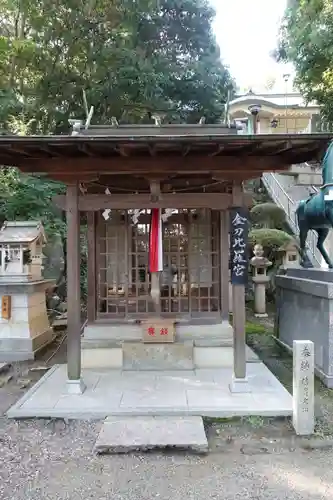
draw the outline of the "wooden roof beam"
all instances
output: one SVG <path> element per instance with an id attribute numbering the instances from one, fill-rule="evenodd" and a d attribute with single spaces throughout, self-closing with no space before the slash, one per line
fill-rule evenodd
<path id="1" fill-rule="evenodd" d="M 87 144 L 80 144 L 78 147 L 79 151 L 83 152 L 86 156 L 93 157 L 95 156 L 94 152 L 91 149 Z"/>
<path id="2" fill-rule="evenodd" d="M 188 146 L 184 146 L 182 149 L 182 156 L 184 157 L 188 155 L 188 154 L 191 150 L 191 145 L 187 145 Z"/>
<path id="3" fill-rule="evenodd" d="M 219 143 L 216 147 L 216 150 L 214 152 L 210 153 L 210 156 L 216 156 L 223 152 L 225 149 L 224 145 L 220 144 Z"/>
<path id="4" fill-rule="evenodd" d="M 267 155 L 270 156 L 274 155 L 278 155 L 286 153 L 294 148 L 291 142 L 292 141 L 286 141 L 283 143 L 276 144 L 266 148 L 262 148 L 262 152 Z"/>
<path id="5" fill-rule="evenodd" d="M 19 147 L 10 145 L 6 146 L 2 146 L 0 143 L 0 157 L 1 157 L 3 153 L 3 151 L 6 156 L 12 156 L 12 153 L 18 154 L 20 157 L 27 158 L 33 158 L 34 156 L 33 154 L 29 153 L 23 149 L 22 149 Z"/>
<path id="6" fill-rule="evenodd" d="M 120 156 L 124 157 L 128 157 L 130 154 L 128 150 L 129 149 L 127 149 L 123 146 L 118 146 L 120 147 L 115 147 L 114 149 Z"/>
<path id="7" fill-rule="evenodd" d="M 113 194 L 112 196 L 103 194 L 88 194 L 83 196 L 79 196 L 79 211 L 97 211 L 107 209 L 131 209 L 140 207 L 151 208 L 209 208 L 217 210 L 222 210 L 232 206 L 232 195 L 228 193 L 189 193 L 163 194 L 158 200 L 152 201 L 150 193 L 145 194 Z M 52 199 L 57 207 L 63 210 L 66 209 L 66 195 L 58 195 Z M 247 206 L 252 206 L 252 196 L 244 193 L 243 195 L 243 203 Z"/>
<path id="8" fill-rule="evenodd" d="M 156 156 L 157 152 L 157 150 L 156 145 L 150 144 L 147 145 L 150 155 L 153 157 Z"/>
<path id="9" fill-rule="evenodd" d="M 131 174 L 147 176 L 153 177 L 157 174 L 167 176 L 173 173 L 178 173 L 182 174 L 232 171 L 241 170 L 247 171 L 252 170 L 260 174 L 261 171 L 267 171 L 282 170 L 289 167 L 292 162 L 283 157 L 270 156 L 264 157 L 252 155 L 248 157 L 238 156 L 223 156 L 206 157 L 204 161 L 201 157 L 174 157 L 170 158 L 163 156 L 158 157 L 158 161 L 152 157 L 123 157 L 97 158 L 92 162 L 90 158 L 60 158 L 37 160 L 30 161 L 30 160 L 21 161 L 19 167 L 23 171 L 29 173 L 48 173 L 49 175 L 70 173 L 80 175 L 83 173 L 88 174 L 105 174 L 110 175 Z"/>
<path id="10" fill-rule="evenodd" d="M 49 155 L 49 157 L 61 157 L 62 155 L 62 153 L 58 151 L 57 152 L 57 148 L 51 148 L 50 146 L 46 145 L 42 145 L 41 147 L 40 145 L 40 150 L 43 151 Z"/>

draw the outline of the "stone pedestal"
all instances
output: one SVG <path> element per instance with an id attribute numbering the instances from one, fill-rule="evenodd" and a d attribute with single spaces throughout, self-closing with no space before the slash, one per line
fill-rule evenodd
<path id="1" fill-rule="evenodd" d="M 276 301 L 277 305 L 276 326 L 276 333 L 278 342 L 291 351 L 295 340 L 301 340 L 305 338 L 314 342 L 314 352 L 315 372 L 322 380 L 327 387 L 333 388 L 333 270 L 327 270 L 317 269 L 289 268 L 284 275 L 276 275 Z"/>
<path id="2" fill-rule="evenodd" d="M 39 280 L 41 281 L 20 282 L 12 283 L 0 282 L 0 299 L 2 304 L 2 297 L 10 297 L 10 305 L 9 318 L 5 319 L 2 311 L 0 317 L 0 361 L 18 361 L 34 359 L 34 353 L 53 339 L 53 332 L 49 324 L 46 307 L 45 291 L 54 285 L 54 280 Z"/>
<path id="3" fill-rule="evenodd" d="M 269 276 L 262 276 L 260 277 L 253 277 L 254 289 L 254 309 L 256 317 L 267 317 L 266 308 L 266 287 L 269 281 Z"/>

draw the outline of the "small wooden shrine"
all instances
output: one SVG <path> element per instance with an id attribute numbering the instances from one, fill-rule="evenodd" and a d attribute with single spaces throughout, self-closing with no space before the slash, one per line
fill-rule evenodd
<path id="1" fill-rule="evenodd" d="M 1 228 L 0 233 L 0 253 L 1 257 L 0 280 L 5 281 L 28 281 L 42 279 L 42 250 L 46 240 L 44 230 L 42 224 L 37 221 L 6 221 Z"/>
<path id="2" fill-rule="evenodd" d="M 246 253 L 246 226 L 242 235 L 234 223 L 231 229 L 231 252 L 229 252 L 229 211 L 236 217 L 246 218 L 244 209 L 251 204 L 251 197 L 243 191 L 243 182 L 248 179 L 260 177 L 262 173 L 285 170 L 292 164 L 320 158 L 331 138 L 329 134 L 238 135 L 236 128 L 219 125 L 119 125 L 115 119 L 112 126 L 92 126 L 75 121 L 73 134 L 68 136 L 0 137 L 0 161 L 6 165 L 17 165 L 23 172 L 46 175 L 67 185 L 67 195 L 57 197 L 55 203 L 67 213 L 68 235 L 67 243 L 68 329 L 68 390 L 81 393 L 85 389 L 81 376 L 81 358 L 84 365 L 128 369 L 146 367 L 164 349 L 158 369 L 221 366 L 225 358 L 223 349 L 228 348 L 234 368 L 233 390 L 246 390 L 245 307 L 245 283 L 248 260 Z M 86 213 L 88 226 L 88 321 L 82 338 L 80 294 L 80 212 Z M 156 318 L 171 321 L 175 328 L 175 342 L 166 344 L 142 344 L 142 322 Z M 229 260 L 231 264 L 233 325 L 229 325 Z M 156 229 L 152 231 L 154 216 L 157 220 Z"/>

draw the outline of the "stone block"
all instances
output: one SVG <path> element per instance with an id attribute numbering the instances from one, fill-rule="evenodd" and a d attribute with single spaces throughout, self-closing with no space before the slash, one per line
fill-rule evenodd
<path id="1" fill-rule="evenodd" d="M 34 359 L 35 353 L 53 340 L 53 330 L 49 328 L 39 335 L 33 338 L 21 337 L 12 337 L 0 338 L 0 361 L 21 361 Z"/>
<path id="2" fill-rule="evenodd" d="M 202 347 L 196 342 L 194 342 L 194 363 L 196 368 L 216 368 L 233 367 L 234 351 L 232 347 L 220 347 L 219 345 L 213 346 L 206 346 Z M 250 348 L 246 345 L 246 359 L 247 363 L 259 363 L 260 360 L 255 352 Z"/>
<path id="3" fill-rule="evenodd" d="M 194 346 L 194 362 L 196 368 L 210 368 L 233 367 L 233 351 L 232 347 L 200 347 Z"/>
<path id="4" fill-rule="evenodd" d="M 92 369 L 96 368 L 109 369 L 122 369 L 123 359 L 122 347 L 118 348 L 91 348 L 93 349 L 86 348 L 81 350 L 81 364 L 83 369 Z"/>
<path id="5" fill-rule="evenodd" d="M 156 448 L 177 448 L 183 450 L 188 450 L 198 453 L 208 453 L 208 444 L 205 432 L 202 418 L 195 416 L 186 417 L 158 416 L 137 416 L 125 417 L 109 417 L 105 420 L 94 447 L 94 451 L 99 454 L 112 453 L 127 453 L 135 451 L 147 451 Z"/>
<path id="6" fill-rule="evenodd" d="M 314 345 L 312 341 L 295 340 L 293 343 L 293 424 L 296 434 L 301 435 L 311 435 L 314 430 Z"/>
<path id="7" fill-rule="evenodd" d="M 127 342 L 123 344 L 123 370 L 130 370 L 189 370 L 194 369 L 193 350 L 193 342 L 188 342 L 172 344 L 143 344 L 139 342 Z"/>
<path id="8" fill-rule="evenodd" d="M 53 340 L 53 332 L 50 327 L 46 309 L 45 290 L 54 282 L 51 280 L 42 280 L 38 282 L 14 283 L 0 283 L 0 300 L 3 295 L 11 295 L 11 315 L 9 319 L 0 318 L 0 361 L 18 361 L 34 359 L 35 352 Z"/>

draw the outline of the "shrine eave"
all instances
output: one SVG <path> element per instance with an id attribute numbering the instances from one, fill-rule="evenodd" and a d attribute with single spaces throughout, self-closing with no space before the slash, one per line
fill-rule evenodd
<path id="1" fill-rule="evenodd" d="M 148 135 L 142 134 L 129 135 L 121 134 L 108 135 L 46 136 L 0 136 L 0 164 L 5 165 L 18 166 L 32 163 L 37 160 L 52 160 L 90 158 L 100 159 L 113 158 L 154 157 L 156 161 L 163 157 L 240 157 L 278 157 L 285 163 L 293 164 L 306 161 L 319 160 L 333 137 L 331 133 L 301 134 L 267 134 L 249 135 L 227 134 L 205 134 L 204 131 L 188 134 L 181 133 Z"/>

